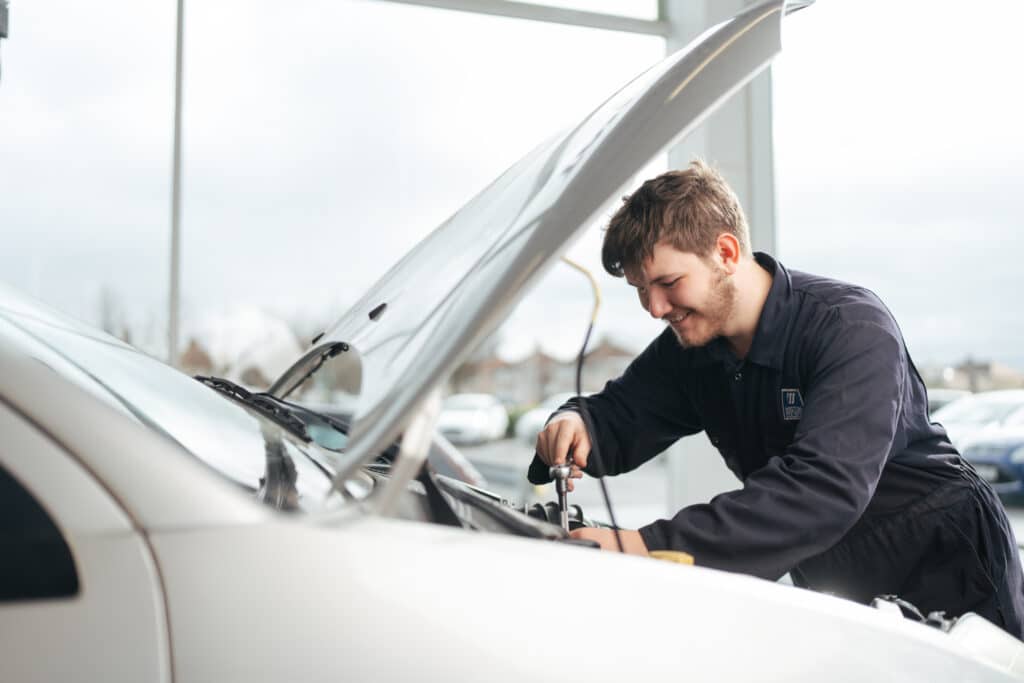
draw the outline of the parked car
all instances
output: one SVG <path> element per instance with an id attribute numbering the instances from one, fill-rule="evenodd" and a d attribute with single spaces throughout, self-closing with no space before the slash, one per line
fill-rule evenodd
<path id="1" fill-rule="evenodd" d="M 473 393 L 452 395 L 444 399 L 437 422 L 437 430 L 454 444 L 478 444 L 503 438 L 508 427 L 508 415 L 505 407 L 497 398 L 489 394 Z"/>
<path id="2" fill-rule="evenodd" d="M 1002 390 L 977 393 L 957 400 L 938 410 L 931 416 L 933 421 L 942 424 L 946 429 L 953 444 L 961 449 L 970 441 L 989 431 L 1008 426 L 1024 423 L 1024 390 Z"/>
<path id="3" fill-rule="evenodd" d="M 253 394 L 217 379 L 193 380 L 119 341 L 0 288 L 0 500 L 6 508 L 0 527 L 0 681 L 270 681 L 405 680 L 612 681 L 683 676 L 699 680 L 1009 680 L 1024 673 L 1024 645 L 975 614 L 935 627 L 903 618 L 900 608 L 871 609 L 842 599 L 736 574 L 599 551 L 570 541 L 562 528 L 465 484 L 433 475 L 426 463 L 440 406 L 439 388 L 477 344 L 490 335 L 539 275 L 642 164 L 693 126 L 778 53 L 785 3 L 772 0 L 705 31 L 692 45 L 640 76 L 567 133 L 541 146 L 415 248 L 266 392 Z M 357 401 L 343 448 L 325 448 L 305 427 L 313 418 L 288 397 L 325 365 Z M 611 633 L 615 645 L 590 654 L 587 637 Z M 536 615 L 554 612 L 556 629 Z"/>
<path id="4" fill-rule="evenodd" d="M 1003 501 L 1012 504 L 1024 503 L 1024 419 L 1014 425 L 987 429 L 967 441 L 962 448 L 963 457 L 969 461 L 979 474 L 989 482 Z"/>
<path id="5" fill-rule="evenodd" d="M 929 415 L 933 415 L 938 410 L 960 399 L 971 395 L 971 392 L 967 390 L 946 388 L 928 388 L 927 390 Z"/>
<path id="6" fill-rule="evenodd" d="M 523 414 L 517 421 L 515 425 L 515 432 L 516 438 L 530 445 L 535 444 L 537 436 L 552 413 L 574 396 L 574 392 L 565 392 L 549 396 L 536 407 Z"/>

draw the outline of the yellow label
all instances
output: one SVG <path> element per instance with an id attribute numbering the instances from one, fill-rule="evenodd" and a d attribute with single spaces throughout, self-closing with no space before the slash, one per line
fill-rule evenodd
<path id="1" fill-rule="evenodd" d="M 656 559 L 669 561 L 687 565 L 694 565 L 694 560 L 693 556 L 685 552 L 668 550 L 658 550 L 649 552 L 649 556 Z"/>

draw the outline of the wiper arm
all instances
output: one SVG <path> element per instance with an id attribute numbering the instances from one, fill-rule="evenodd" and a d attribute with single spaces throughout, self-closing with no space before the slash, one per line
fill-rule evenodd
<path id="1" fill-rule="evenodd" d="M 347 435 L 350 429 L 350 425 L 343 421 L 328 414 L 311 409 L 305 406 L 288 401 L 274 396 L 268 393 L 262 393 L 257 396 L 265 397 L 282 406 L 286 407 L 294 414 L 307 416 L 312 420 L 324 422 L 332 428 L 343 434 Z"/>
<path id="2" fill-rule="evenodd" d="M 294 462 L 287 454 L 281 441 L 280 431 L 271 430 L 265 423 L 261 428 L 265 451 L 265 465 L 264 476 L 260 478 L 257 500 L 279 510 L 298 510 L 299 493 L 296 487 L 297 473 Z"/>
<path id="3" fill-rule="evenodd" d="M 302 362 L 306 365 L 304 372 L 296 378 L 283 376 L 274 382 L 267 393 L 276 396 L 285 397 L 308 379 L 323 366 L 326 361 L 342 353 L 349 351 L 349 345 L 344 342 L 334 342 L 326 345 L 314 355 L 311 353 L 304 357 Z M 320 340 L 322 334 L 313 341 Z"/>
<path id="4" fill-rule="evenodd" d="M 307 442 L 312 441 L 306 428 L 306 423 L 296 415 L 296 411 L 291 406 L 268 394 L 260 392 L 252 392 L 237 384 L 223 378 L 204 376 L 195 376 L 196 380 L 253 408 L 273 421 L 289 430 Z"/>

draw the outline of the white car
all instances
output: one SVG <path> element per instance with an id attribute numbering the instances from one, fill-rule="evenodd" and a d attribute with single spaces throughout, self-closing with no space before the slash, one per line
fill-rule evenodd
<path id="1" fill-rule="evenodd" d="M 478 444 L 503 438 L 508 427 L 509 418 L 506 409 L 498 399 L 490 394 L 472 393 L 452 395 L 444 399 L 437 421 L 437 430 L 454 444 Z"/>
<path id="2" fill-rule="evenodd" d="M 988 433 L 1003 427 L 1024 425 L 1024 390 L 998 390 L 969 395 L 951 402 L 931 415 L 932 421 L 942 424 L 950 437 L 951 442 L 959 449 L 963 450 L 973 439 L 982 438 Z"/>
<path id="3" fill-rule="evenodd" d="M 941 388 L 929 388 L 927 390 L 929 415 L 933 414 L 942 408 L 954 402 L 971 395 L 971 391 L 959 389 Z"/>
<path id="4" fill-rule="evenodd" d="M 537 436 L 552 413 L 574 396 L 574 393 L 567 392 L 552 395 L 547 398 L 536 407 L 522 414 L 516 422 L 515 427 L 516 438 L 530 445 L 535 444 Z"/>
<path id="5" fill-rule="evenodd" d="M 0 505 L 0 681 L 463 681 L 784 680 L 1007 681 L 1024 674 L 1024 645 L 975 614 L 933 626 L 906 619 L 891 602 L 879 609 L 746 576 L 595 550 L 569 541 L 565 530 L 425 468 L 440 403 L 438 390 L 467 354 L 507 316 L 524 292 L 643 163 L 687 131 L 778 53 L 785 3 L 771 0 L 706 31 L 695 43 L 640 76 L 576 127 L 538 148 L 411 252 L 265 394 L 254 394 L 220 379 L 191 379 L 120 342 L 0 288 Z M 306 427 L 327 419 L 286 400 L 296 387 L 326 364 L 357 400 L 343 449 L 325 448 Z"/>

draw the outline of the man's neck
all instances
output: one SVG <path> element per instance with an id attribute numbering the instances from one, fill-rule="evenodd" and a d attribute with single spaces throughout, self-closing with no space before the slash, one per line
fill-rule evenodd
<path id="1" fill-rule="evenodd" d="M 733 278 L 736 289 L 735 307 L 730 323 L 724 335 L 731 349 L 738 359 L 743 360 L 750 350 L 764 306 L 772 284 L 772 276 L 753 259 L 741 259 Z"/>

